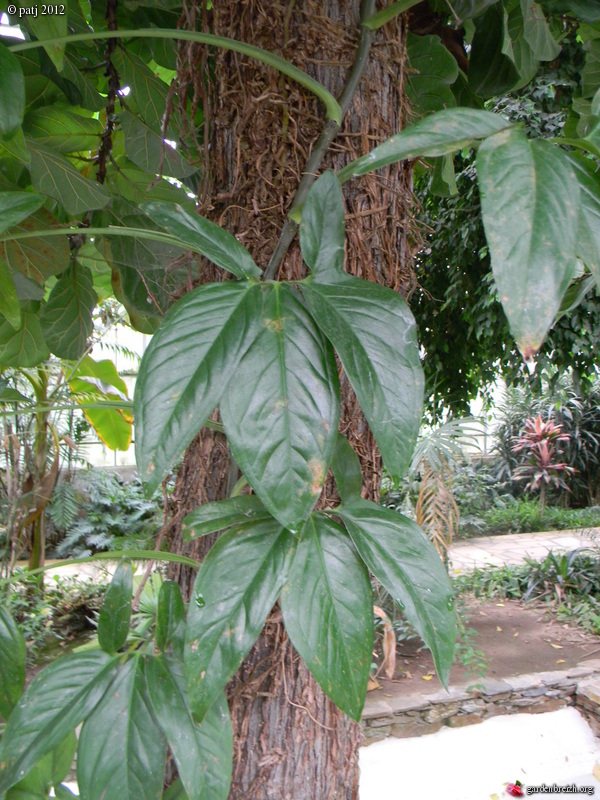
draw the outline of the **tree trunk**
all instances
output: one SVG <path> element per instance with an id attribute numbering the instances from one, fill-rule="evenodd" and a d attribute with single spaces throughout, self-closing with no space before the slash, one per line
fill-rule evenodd
<path id="1" fill-rule="evenodd" d="M 321 104 L 301 87 L 267 67 L 231 52 L 217 51 L 214 63 L 214 82 L 202 87 L 211 156 L 200 199 L 202 212 L 235 234 L 264 269 L 273 251 L 308 156 L 324 123 Z M 228 689 L 234 732 L 234 770 L 230 800 L 355 800 L 358 796 L 357 752 L 361 737 L 358 725 L 345 716 L 325 697 L 288 640 L 276 606 L 259 639 Z M 360 4 L 358 0 L 291 0 L 286 4 L 270 0 L 221 0 L 213 5 L 210 30 L 273 51 L 315 77 L 335 95 L 339 95 L 354 60 L 360 29 Z M 365 178 L 345 191 L 347 228 L 346 269 L 348 273 L 387 285 L 407 296 L 414 287 L 411 246 L 411 177 L 409 168 L 397 165 Z M 405 117 L 404 75 L 405 33 L 401 18 L 375 37 L 368 67 L 339 134 L 324 161 L 323 168 L 341 166 L 400 129 Z M 205 537 L 191 545 L 183 545 L 178 532 L 181 518 L 200 503 L 225 497 L 228 472 L 227 446 L 222 435 L 204 429 L 187 451 L 174 493 L 174 520 L 171 530 L 171 549 L 201 558 L 211 543 Z M 376 446 L 345 375 L 341 375 L 342 418 L 340 427 L 362 459 L 365 497 L 378 500 L 381 464 Z M 279 270 L 279 279 L 299 279 L 306 274 L 295 242 Z M 187 572 L 176 565 L 170 570 L 188 597 L 192 588 Z M 327 505 L 333 498 L 333 484 L 329 480 L 320 502 Z M 196 282 L 216 279 L 211 269 Z M 188 46 L 184 57 L 200 59 Z"/>

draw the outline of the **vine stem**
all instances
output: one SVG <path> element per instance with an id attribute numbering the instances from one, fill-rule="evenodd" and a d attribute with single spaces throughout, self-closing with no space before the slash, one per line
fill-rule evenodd
<path id="1" fill-rule="evenodd" d="M 263 280 L 273 280 L 299 228 L 298 222 L 289 217 L 302 206 L 316 178 L 316 174 L 328 149 L 340 130 L 343 119 L 357 90 L 367 65 L 374 32 L 366 27 L 364 23 L 375 13 L 375 0 L 363 0 L 361 11 L 361 32 L 354 62 L 346 83 L 338 99 L 341 115 L 340 121 L 328 119 L 306 163 L 303 174 L 278 241 L 263 276 Z"/>

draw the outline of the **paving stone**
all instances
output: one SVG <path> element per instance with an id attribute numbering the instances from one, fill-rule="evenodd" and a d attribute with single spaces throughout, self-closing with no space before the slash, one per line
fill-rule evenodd
<path id="1" fill-rule="evenodd" d="M 531 708 L 531 713 L 544 713 L 558 710 L 568 705 L 565 699 L 557 698 L 543 698 L 541 703 L 537 704 Z"/>
<path id="2" fill-rule="evenodd" d="M 443 705 L 440 704 L 432 707 L 423 714 L 423 719 L 428 723 L 436 723 L 437 721 L 444 720 L 457 714 L 459 707 L 458 703 L 451 703 L 453 704 Z"/>
<path id="3" fill-rule="evenodd" d="M 567 678 L 582 678 L 590 676 L 595 671 L 588 665 L 579 665 L 567 671 Z"/>
<path id="4" fill-rule="evenodd" d="M 538 697 L 544 695 L 549 691 L 546 686 L 540 686 L 534 687 L 528 689 L 524 689 L 520 694 L 524 697 Z"/>
<path id="5" fill-rule="evenodd" d="M 596 707 L 600 706 L 600 679 L 592 679 L 590 680 L 579 683 L 577 689 L 577 699 L 579 703 L 581 697 L 585 698 L 589 703 Z"/>
<path id="6" fill-rule="evenodd" d="M 514 691 L 518 692 L 524 689 L 541 685 L 541 681 L 537 675 L 533 673 L 523 674 L 508 677 L 504 679 L 507 684 L 509 684 Z"/>
<path id="7" fill-rule="evenodd" d="M 429 724 L 416 721 L 408 725 L 391 726 L 391 735 L 396 738 L 411 738 L 434 733 L 442 728 L 443 722 L 439 721 Z"/>
<path id="8" fill-rule="evenodd" d="M 392 716 L 392 708 L 387 702 L 380 698 L 367 696 L 362 715 L 362 720 L 369 720 L 380 717 Z"/>
<path id="9" fill-rule="evenodd" d="M 506 698 L 510 697 L 512 690 L 510 684 L 503 680 L 485 680 L 483 683 L 483 688 L 481 693 L 489 697 L 492 697 L 496 699 L 500 699 L 500 695 L 505 696 Z"/>
<path id="10" fill-rule="evenodd" d="M 519 708 L 527 708 L 535 705 L 541 702 L 541 698 L 517 698 L 511 701 L 511 706 Z"/>
<path id="11" fill-rule="evenodd" d="M 563 670 L 557 671 L 549 671 L 537 673 L 539 678 L 546 686 L 555 686 L 559 684 L 563 680 L 567 677 L 567 672 Z"/>
<path id="12" fill-rule="evenodd" d="M 422 696 L 414 695 L 397 695 L 386 698 L 386 701 L 394 713 L 409 711 L 417 711 L 423 709 L 428 708 L 430 704 L 429 699 Z"/>
<path id="13" fill-rule="evenodd" d="M 446 726 L 452 728 L 459 728 L 482 722 L 486 717 L 482 714 L 466 714 L 452 717 L 446 721 Z"/>

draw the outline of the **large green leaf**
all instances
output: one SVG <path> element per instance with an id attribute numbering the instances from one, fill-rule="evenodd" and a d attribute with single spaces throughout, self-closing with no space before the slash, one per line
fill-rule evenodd
<path id="1" fill-rule="evenodd" d="M 91 111 L 99 111 L 104 109 L 106 104 L 106 98 L 98 92 L 89 80 L 88 81 L 81 69 L 76 66 L 67 55 L 64 59 L 64 66 L 61 75 L 65 80 L 69 81 L 81 97 L 78 103 L 81 107 Z"/>
<path id="2" fill-rule="evenodd" d="M 117 660 L 100 651 L 73 654 L 53 662 L 38 673 L 10 717 L 0 744 L 0 762 L 3 766 L 0 776 L 0 794 L 26 775 L 29 771 L 43 756 L 56 748 L 94 708 L 103 696 L 111 681 L 117 666 Z"/>
<path id="3" fill-rule="evenodd" d="M 6 720 L 21 696 L 24 687 L 25 675 L 26 647 L 24 638 L 16 623 L 7 609 L 0 607 L 0 716 Z"/>
<path id="4" fill-rule="evenodd" d="M 552 61 L 557 57 L 561 50 L 561 46 L 555 41 L 543 11 L 539 3 L 534 0 L 521 0 L 521 4 L 524 26 L 524 37 L 531 48 L 536 58 L 541 61 Z"/>
<path id="5" fill-rule="evenodd" d="M 146 667 L 146 679 L 154 713 L 165 736 L 176 763 L 178 771 L 189 800 L 227 800 L 231 776 L 233 748 L 233 738 L 230 718 L 226 700 L 222 693 L 216 700 L 207 713 L 201 725 L 195 724 L 190 710 L 183 665 L 174 659 L 161 657 L 148 660 Z"/>
<path id="6" fill-rule="evenodd" d="M 195 719 L 202 720 L 253 645 L 286 580 L 295 541 L 292 535 L 275 521 L 258 522 L 227 532 L 220 537 L 203 562 L 195 582 L 188 613 L 185 653 L 185 661 L 191 707 Z"/>
<path id="7" fill-rule="evenodd" d="M 48 358 L 50 354 L 42 333 L 38 316 L 32 312 L 23 312 L 21 325 L 16 331 L 8 321 L 0 323 L 0 365 L 10 367 L 25 368 L 35 366 Z"/>
<path id="8" fill-rule="evenodd" d="M 258 333 L 262 292 L 260 285 L 243 282 L 227 282 L 202 286 L 183 297 L 167 315 L 144 354 L 137 379 L 134 401 L 134 413 L 136 424 L 136 454 L 141 476 L 150 494 L 156 488 L 204 423 L 220 400 L 226 385 L 239 361 Z"/>
<path id="9" fill-rule="evenodd" d="M 503 53 L 504 37 L 503 24 L 504 20 L 502 6 L 498 4 L 490 7 L 477 21 L 471 49 L 468 75 L 470 88 L 480 97 L 487 98 L 504 93 L 519 84 L 520 75 L 513 61 Z"/>
<path id="10" fill-rule="evenodd" d="M 334 278 L 343 271 L 345 235 L 345 215 L 343 198 L 340 184 L 333 171 L 327 171 L 312 185 L 302 210 L 302 217 L 299 230 L 300 245 L 303 258 L 314 274 L 322 280 L 327 280 L 329 276 Z"/>
<path id="11" fill-rule="evenodd" d="M 487 137 L 510 126 L 508 122 L 501 116 L 477 109 L 457 108 L 440 111 L 421 120 L 388 139 L 369 153 L 350 163 L 337 174 L 341 184 L 351 177 L 362 175 L 398 161 L 417 158 L 421 156 L 439 156 L 451 153 L 473 144 L 477 140 Z"/>
<path id="12" fill-rule="evenodd" d="M 97 295 L 93 288 L 93 278 L 90 270 L 74 262 L 61 276 L 51 292 L 49 298 L 40 315 L 40 323 L 43 335 L 52 353 L 61 358 L 75 360 L 79 358 L 85 350 L 88 338 L 91 334 L 93 329 L 92 313 L 98 299 Z"/>
<path id="13" fill-rule="evenodd" d="M 102 649 L 111 654 L 116 652 L 125 644 L 129 631 L 131 612 L 133 571 L 130 562 L 120 562 L 107 590 L 103 604 L 100 611 L 98 623 L 98 640 Z"/>
<path id="14" fill-rule="evenodd" d="M 331 464 L 331 468 L 333 473 L 341 500 L 345 502 L 361 494 L 362 486 L 362 474 L 360 462 L 357 455 L 344 435 L 338 432 L 336 444 Z"/>
<path id="15" fill-rule="evenodd" d="M 221 401 L 221 414 L 230 447 L 242 472 L 267 509 L 281 524 L 295 532 L 314 506 L 321 492 L 335 445 L 339 416 L 338 375 L 333 353 L 305 307 L 297 290 L 286 284 L 272 284 L 265 293 L 260 333 L 232 375 Z"/>
<path id="16" fill-rule="evenodd" d="M 312 514 L 302 529 L 288 579 L 281 592 L 280 603 L 285 626 L 292 643 L 325 693 L 349 716 L 359 722 L 365 698 L 372 657 L 373 637 L 373 601 L 368 571 L 347 534 L 340 525 L 320 514 Z"/>
<path id="17" fill-rule="evenodd" d="M 44 202 L 45 198 L 32 192 L 10 191 L 0 192 L 0 234 L 16 225 L 36 211 L 41 207 Z"/>
<path id="18" fill-rule="evenodd" d="M 115 401 L 124 400 L 128 406 L 127 388 L 113 363 L 109 360 L 96 361 L 87 355 L 68 375 L 68 383 L 76 401 L 82 404 L 97 402 L 98 408 L 83 408 L 84 414 L 103 442 L 112 450 L 127 450 L 131 442 L 132 434 L 132 418 L 129 413 L 114 407 L 102 409 L 101 404 L 102 400 Z"/>
<path id="19" fill-rule="evenodd" d="M 9 790 L 6 796 L 6 800 L 44 800 L 48 798 L 51 787 L 56 787 L 67 775 L 71 768 L 77 745 L 77 739 L 74 732 L 71 732 L 61 744 L 53 751 L 44 756 L 26 776 Z"/>
<path id="20" fill-rule="evenodd" d="M 600 180 L 595 162 L 571 152 L 569 159 L 580 188 L 579 222 L 577 232 L 575 250 L 577 254 L 589 268 L 600 290 Z"/>
<path id="21" fill-rule="evenodd" d="M 107 800 L 111 798 L 122 800 L 158 800 L 162 795 L 166 750 L 165 741 L 153 715 L 144 677 L 144 659 L 137 654 L 120 665 L 117 674 L 103 700 L 85 720 L 79 739 L 77 763 L 77 778 L 81 796 L 87 800 Z"/>
<path id="22" fill-rule="evenodd" d="M 267 520 L 271 517 L 265 508 L 261 500 L 255 495 L 241 495 L 223 500 L 204 504 L 200 506 L 192 512 L 182 521 L 182 535 L 184 539 L 190 540 L 234 526 L 241 525 L 251 522 Z"/>
<path id="23" fill-rule="evenodd" d="M 446 7 L 450 9 L 457 23 L 461 23 L 468 19 L 476 17 L 483 13 L 488 7 L 499 1 L 497 0 L 452 0 L 451 6 L 444 0 Z"/>
<path id="24" fill-rule="evenodd" d="M 54 152 L 62 154 L 97 150 L 103 129 L 99 120 L 93 117 L 74 113 L 68 106 L 64 107 L 57 104 L 33 110 L 28 113 L 23 126 L 25 134 L 35 139 L 37 143 L 45 147 L 51 148 Z"/>
<path id="25" fill-rule="evenodd" d="M 53 39 L 66 36 L 68 31 L 66 10 L 67 2 L 63 4 L 61 14 L 58 6 L 49 6 L 37 0 L 33 0 L 25 7 L 29 9 L 35 9 L 35 14 L 28 13 L 21 19 L 38 40 L 43 41 L 50 40 L 44 46 L 45 50 L 57 69 L 63 70 L 65 44 L 56 44 Z M 57 13 L 44 13 L 44 9 L 49 8 Z M 21 9 L 26 5 L 22 2 Z"/>
<path id="26" fill-rule="evenodd" d="M 441 681 L 446 687 L 453 659 L 455 636 L 455 616 L 451 585 L 442 562 L 436 550 L 416 523 L 392 510 L 364 500 L 358 499 L 335 509 L 335 515 L 341 517 L 361 557 L 373 574 L 399 603 L 407 620 L 413 625 L 431 652 Z"/>
<path id="27" fill-rule="evenodd" d="M 179 586 L 173 581 L 168 580 L 163 582 L 160 588 L 158 598 L 156 626 L 156 644 L 158 649 L 164 652 L 170 644 L 174 651 L 182 658 L 185 632 L 185 609 Z"/>
<path id="28" fill-rule="evenodd" d="M 59 202 L 69 214 L 76 215 L 81 214 L 89 210 L 102 208 L 107 205 L 110 200 L 110 195 L 104 186 L 85 177 L 65 158 L 59 154 L 38 144 L 37 140 L 28 137 L 26 141 L 31 157 L 30 173 L 33 186 L 40 193 L 51 197 Z"/>
<path id="29" fill-rule="evenodd" d="M 4 258 L 13 273 L 18 272 L 42 285 L 48 277 L 62 273 L 69 266 L 69 243 L 66 236 L 45 237 L 41 236 L 17 240 L 10 240 L 11 234 L 41 232 L 58 226 L 57 219 L 44 209 L 40 209 L 27 217 L 3 234 L 3 240 L 0 244 L 0 257 Z"/>
<path id="30" fill-rule="evenodd" d="M 261 272 L 248 251 L 229 232 L 212 222 L 196 214 L 191 214 L 179 206 L 168 203 L 151 202 L 141 204 L 141 208 L 155 223 L 180 239 L 183 246 L 188 245 L 218 266 L 230 272 L 240 279 L 260 276 Z"/>
<path id="31" fill-rule="evenodd" d="M 0 137 L 10 138 L 18 131 L 23 121 L 25 108 L 25 82 L 23 72 L 17 57 L 9 51 L 7 47 L 0 43 L 0 84 L 2 88 L 0 95 Z"/>
<path id="32" fill-rule="evenodd" d="M 411 68 L 406 77 L 406 93 L 411 113 L 418 116 L 456 106 L 456 101 L 451 86 L 458 78 L 459 72 L 457 61 L 443 44 L 438 36 L 415 36 L 409 32 L 407 36 L 407 54 Z"/>
<path id="33" fill-rule="evenodd" d="M 303 283 L 302 290 L 314 318 L 335 347 L 379 446 L 387 469 L 393 476 L 401 476 L 408 466 L 419 428 L 423 395 L 423 379 L 419 356 L 414 319 L 406 303 L 398 294 L 387 288 L 356 278 L 346 276 L 331 286 L 310 280 Z"/>
<path id="34" fill-rule="evenodd" d="M 513 88 L 517 89 L 527 85 L 535 75 L 539 67 L 539 61 L 525 37 L 524 20 L 520 4 L 517 0 L 513 0 L 510 8 L 503 11 L 504 31 L 502 49 L 502 53 L 512 61 L 519 74 L 520 78 Z"/>
<path id="35" fill-rule="evenodd" d="M 189 163 L 179 152 L 166 143 L 143 122 L 128 111 L 123 111 L 118 117 L 125 136 L 125 151 L 130 160 L 146 172 L 157 174 L 160 168 L 162 174 L 169 175 L 179 179 L 184 178 L 197 172 L 200 167 Z"/>
<path id="36" fill-rule="evenodd" d="M 10 270 L 4 261 L 0 257 L 0 312 L 15 330 L 21 327 L 21 316 L 19 299 Z"/>
<path id="37" fill-rule="evenodd" d="M 512 334 L 525 358 L 529 359 L 538 351 L 560 307 L 563 296 L 574 274 L 576 264 L 574 252 L 578 213 L 579 188 L 565 152 L 543 141 L 528 139 L 524 131 L 513 130 L 500 133 L 484 142 L 479 149 L 477 159 L 478 180 L 482 199 L 483 222 L 491 255 L 493 274 Z"/>
<path id="38" fill-rule="evenodd" d="M 168 88 L 166 84 L 152 72 L 142 59 L 124 49 L 118 48 L 113 52 L 112 61 L 116 68 L 123 84 L 131 88 L 131 93 L 128 97 L 128 104 L 131 99 L 137 107 L 144 122 L 158 134 L 161 134 L 163 116 L 165 112 Z M 172 112 L 169 128 L 172 137 L 176 138 L 178 125 L 175 124 L 179 118 L 178 112 Z"/>

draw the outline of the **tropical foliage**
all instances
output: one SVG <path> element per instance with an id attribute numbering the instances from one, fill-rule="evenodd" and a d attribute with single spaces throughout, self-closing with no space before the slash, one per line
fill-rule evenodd
<path id="1" fill-rule="evenodd" d="M 526 361 L 532 362 L 582 265 L 600 282 L 600 180 L 598 176 L 598 3 L 471 0 L 432 4 L 441 37 L 419 31 L 416 7 L 407 16 L 414 26 L 408 45 L 419 68 L 406 92 L 424 117 L 343 167 L 316 178 L 324 151 L 336 134 L 367 56 L 372 32 L 414 4 L 401 2 L 375 12 L 374 3 L 365 1 L 357 67 L 338 101 L 311 77 L 271 52 L 203 31 L 178 29 L 180 8 L 149 4 L 69 4 L 62 15 L 17 18 L 27 40 L 0 44 L 0 137 L 0 272 L 3 322 L 0 328 L 0 365 L 36 367 L 51 353 L 68 361 L 81 357 L 94 298 L 110 273 L 111 285 L 137 329 L 155 333 L 142 363 L 134 403 L 136 450 L 141 477 L 150 495 L 193 439 L 218 406 L 229 448 L 253 493 L 203 505 L 187 519 L 190 537 L 226 529 L 200 566 L 187 616 L 176 586 L 164 584 L 153 637 L 128 643 L 133 585 L 129 565 L 120 565 L 99 614 L 98 648 L 59 659 L 39 674 L 23 696 L 23 646 L 13 622 L 2 614 L 2 714 L 8 721 L 0 746 L 0 790 L 13 800 L 44 758 L 73 750 L 73 730 L 82 722 L 76 764 L 81 797 L 160 798 L 167 743 L 177 766 L 182 790 L 189 800 L 227 797 L 232 748 L 224 688 L 252 646 L 277 598 L 290 640 L 326 694 L 352 719 L 361 717 L 374 632 L 369 570 L 395 599 L 430 649 L 443 682 L 451 666 L 455 633 L 451 590 L 441 559 L 415 522 L 362 498 L 359 461 L 338 430 L 340 412 L 337 355 L 376 439 L 388 473 L 397 480 L 409 465 L 421 418 L 423 380 L 415 322 L 407 303 L 392 290 L 345 273 L 344 183 L 395 162 L 433 159 L 443 181 L 452 181 L 454 153 L 475 147 L 478 188 L 494 280 L 513 336 Z M 300 281 L 276 281 L 277 257 L 264 272 L 234 234 L 195 213 L 194 192 L 202 175 L 196 135 L 204 119 L 196 94 L 178 84 L 176 40 L 232 50 L 277 70 L 323 101 L 323 130 L 285 224 L 298 238 L 307 273 Z M 576 24 L 587 59 L 564 138 L 556 142 L 531 139 L 519 125 L 479 107 L 482 100 L 530 82 L 541 62 L 556 59 L 565 30 Z M 342 503 L 329 509 L 315 509 L 331 467 Z M 220 280 L 193 288 L 202 256 L 222 271 Z M 45 797 L 50 779 L 61 796 L 64 769 L 57 769 L 38 794 Z M 461 23 L 469 29 L 470 50 L 463 49 Z M 444 50 L 441 35 L 458 48 Z M 543 9 L 558 15 L 550 25 Z"/>

